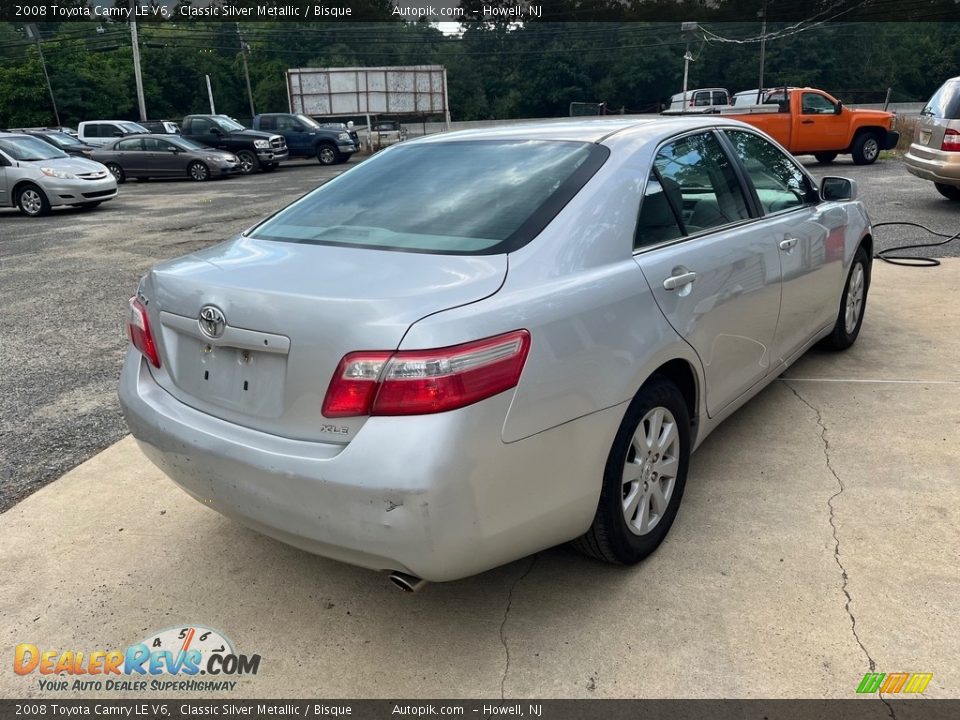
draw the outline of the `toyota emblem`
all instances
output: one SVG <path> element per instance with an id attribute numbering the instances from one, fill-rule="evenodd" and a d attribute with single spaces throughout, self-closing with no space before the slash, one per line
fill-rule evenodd
<path id="1" fill-rule="evenodd" d="M 222 311 L 214 305 L 205 305 L 200 311 L 198 321 L 202 332 L 206 335 L 212 338 L 218 338 L 222 336 L 225 329 L 226 323 L 225 317 Z"/>

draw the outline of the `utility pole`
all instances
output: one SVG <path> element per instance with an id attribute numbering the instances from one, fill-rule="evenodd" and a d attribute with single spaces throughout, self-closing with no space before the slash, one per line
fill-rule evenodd
<path id="1" fill-rule="evenodd" d="M 211 83 L 209 74 L 205 75 L 205 76 L 208 95 L 210 107 L 210 111 L 212 115 L 216 115 Z"/>
<path id="2" fill-rule="evenodd" d="M 55 117 L 57 128 L 61 127 L 59 114 L 46 65 L 42 49 L 40 34 L 37 24 L 29 23 L 25 27 L 28 39 L 34 39 L 36 43 L 51 101 Z"/>
<path id="3" fill-rule="evenodd" d="M 140 118 L 141 121 L 146 121 L 147 117 L 141 70 L 139 46 L 137 28 L 137 24 L 135 20 L 130 21 L 131 40 L 135 77 L 137 95 Z M 139 0 L 137 0 L 137 7 L 139 7 Z"/>
<path id="4" fill-rule="evenodd" d="M 248 68 L 247 55 L 249 48 L 245 42 L 241 31 L 239 22 L 237 22 L 236 27 L 240 42 L 243 64 L 250 110 L 252 118 L 256 116 L 254 105 Z"/>
<path id="5" fill-rule="evenodd" d="M 767 0 L 763 1 L 762 8 L 758 14 L 762 17 L 762 21 L 760 51 L 758 92 L 756 103 L 761 104 L 764 85 L 765 45 L 766 36 L 767 4 Z"/>
<path id="6" fill-rule="evenodd" d="M 683 22 L 681 25 L 681 30 L 686 40 L 686 50 L 684 56 L 684 69 L 681 108 L 681 113 L 685 113 L 687 108 L 687 96 L 689 69 L 689 64 L 693 59 L 690 50 L 690 41 L 694 34 L 698 28 L 698 22 Z"/>

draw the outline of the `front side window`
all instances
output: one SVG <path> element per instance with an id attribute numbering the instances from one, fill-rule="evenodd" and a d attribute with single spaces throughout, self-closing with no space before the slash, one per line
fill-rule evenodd
<path id="1" fill-rule="evenodd" d="M 451 254 L 489 254 L 510 251 L 534 238 L 600 167 L 610 151 L 594 143 L 527 140 L 498 141 L 456 141 L 401 145 L 379 154 L 329 182 L 253 229 L 252 236 L 269 240 Z"/>
<path id="2" fill-rule="evenodd" d="M 834 114 L 836 106 L 832 102 L 822 95 L 814 93 L 803 93 L 801 102 L 803 114 Z"/>
<path id="3" fill-rule="evenodd" d="M 726 93 L 722 91 L 713 91 L 712 95 L 713 97 L 713 105 L 726 105 L 728 101 L 728 97 Z"/>
<path id="4" fill-rule="evenodd" d="M 791 209 L 817 202 L 817 193 L 811 182 L 792 159 L 764 138 L 749 132 L 737 130 L 725 130 L 756 191 L 765 215 Z"/>
<path id="5" fill-rule="evenodd" d="M 204 134 L 210 134 L 214 126 L 213 122 L 206 118 L 197 118 L 192 120 L 191 130 L 193 134 L 201 135 Z"/>
<path id="6" fill-rule="evenodd" d="M 679 192 L 681 220 L 689 234 L 749 219 L 749 212 L 745 197 L 732 164 L 715 135 L 711 131 L 681 138 L 665 145 L 657 154 L 654 163 L 668 191 L 670 183 L 675 184 Z"/>

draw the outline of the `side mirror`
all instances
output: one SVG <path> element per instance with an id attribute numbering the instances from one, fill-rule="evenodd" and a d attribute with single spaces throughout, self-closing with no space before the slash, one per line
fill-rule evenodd
<path id="1" fill-rule="evenodd" d="M 843 109 L 843 102 L 838 100 L 834 110 L 834 114 L 839 115 L 842 113 Z"/>
<path id="2" fill-rule="evenodd" d="M 821 181 L 820 190 L 820 195 L 823 200 L 828 201 L 856 200 L 857 196 L 857 186 L 855 181 L 847 178 L 837 177 L 826 177 Z"/>
<path id="3" fill-rule="evenodd" d="M 115 131 L 112 133 L 113 137 L 123 137 L 125 133 L 124 133 L 121 131 Z"/>

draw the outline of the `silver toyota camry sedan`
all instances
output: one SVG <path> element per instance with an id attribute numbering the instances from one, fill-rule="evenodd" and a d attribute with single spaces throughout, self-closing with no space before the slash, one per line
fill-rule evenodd
<path id="1" fill-rule="evenodd" d="M 863 319 L 873 252 L 870 222 L 850 180 L 828 177 L 819 186 L 793 158 L 766 135 L 733 119 L 701 117 L 547 123 L 439 135 L 396 145 L 355 167 L 227 242 L 157 266 L 144 277 L 129 305 L 130 347 L 122 374 L 120 397 L 130 429 L 149 458 L 195 499 L 261 532 L 317 554 L 391 574 L 402 588 L 468 576 L 566 541 L 605 561 L 634 564 L 652 552 L 665 537 L 680 507 L 690 454 L 715 427 L 818 341 L 840 351 L 856 341 Z"/>

